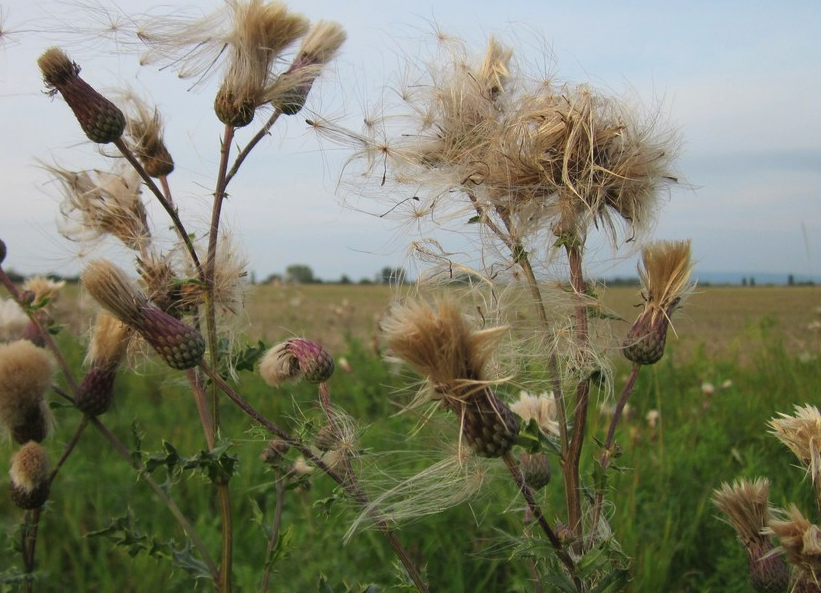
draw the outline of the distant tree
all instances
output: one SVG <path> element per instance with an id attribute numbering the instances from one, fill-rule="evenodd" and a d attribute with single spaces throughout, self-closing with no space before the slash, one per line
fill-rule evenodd
<path id="1" fill-rule="evenodd" d="M 343 274 L 340 280 L 340 284 L 344 285 L 348 285 L 353 284 L 351 280 L 347 275 Z"/>
<path id="2" fill-rule="evenodd" d="M 358 283 L 360 285 L 372 285 L 375 283 L 369 278 L 361 278 Z"/>
<path id="3" fill-rule="evenodd" d="M 742 280 L 742 286 L 745 287 L 748 285 L 748 282 L 746 277 L 743 277 Z"/>
<path id="4" fill-rule="evenodd" d="M 756 286 L 756 282 L 754 277 L 750 277 L 749 286 L 754 287 Z"/>
<path id="5" fill-rule="evenodd" d="M 402 268 L 398 268 L 384 267 L 377 276 L 377 282 L 381 284 L 392 285 L 405 284 L 407 277 L 406 271 Z"/>
<path id="6" fill-rule="evenodd" d="M 795 284 L 795 278 L 793 274 L 789 274 L 788 276 L 787 283 L 788 286 L 794 286 Z"/>
<path id="7" fill-rule="evenodd" d="M 314 276 L 312 269 L 308 266 L 303 264 L 294 264 L 286 267 L 285 281 L 289 283 L 306 284 L 312 284 L 317 282 L 317 280 Z"/>

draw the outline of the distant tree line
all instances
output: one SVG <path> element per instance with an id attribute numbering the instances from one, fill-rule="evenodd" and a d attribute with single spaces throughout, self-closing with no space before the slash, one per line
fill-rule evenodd
<path id="1" fill-rule="evenodd" d="M 384 267 L 371 278 L 364 277 L 355 282 L 347 275 L 343 274 L 338 280 L 328 280 L 317 277 L 310 266 L 303 264 L 292 264 L 287 267 L 284 274 L 276 273 L 270 274 L 263 280 L 261 284 L 334 284 L 351 285 L 355 284 L 364 285 L 396 285 L 408 283 L 407 271 L 400 267 Z"/>

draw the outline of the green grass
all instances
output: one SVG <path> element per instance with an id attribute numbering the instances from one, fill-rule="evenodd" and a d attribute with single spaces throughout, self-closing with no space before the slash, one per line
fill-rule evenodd
<path id="1" fill-rule="evenodd" d="M 730 528 L 718 520 L 709 498 L 721 481 L 766 475 L 772 482 L 772 502 L 780 507 L 794 500 L 808 514 L 812 508 L 810 488 L 789 452 L 767 433 L 766 422 L 778 412 L 790 412 L 795 404 L 817 403 L 821 369 L 816 361 L 804 362 L 785 344 L 783 327 L 767 320 L 746 327 L 749 348 L 715 357 L 708 346 L 681 351 L 675 342 L 659 365 L 643 370 L 631 401 L 631 414 L 616 436 L 625 453 L 617 462 L 626 469 L 612 479 L 612 526 L 624 552 L 632 558 L 632 592 L 747 591 L 747 558 Z M 138 532 L 161 544 L 173 540 L 180 548 L 186 539 L 169 513 L 136 474 L 91 427 L 58 477 L 41 524 L 38 548 L 38 592 L 74 590 L 108 592 L 190 590 L 190 578 L 166 559 L 128 554 L 128 549 L 94 534 L 130 512 Z M 499 471 L 476 500 L 402 526 L 398 534 L 415 558 L 423 560 L 434 591 L 532 591 L 526 559 L 511 558 L 513 550 L 503 534 L 521 532 L 521 503 L 511 482 Z M 315 591 L 322 574 L 337 591 L 376 582 L 386 590 L 399 590 L 392 552 L 375 530 L 360 531 L 347 546 L 341 540 L 357 513 L 344 499 L 333 503 L 326 514 L 322 502 L 337 494 L 329 479 L 314 475 L 310 491 L 286 493 L 284 523 L 290 538 L 286 557 L 276 564 L 272 591 Z M 349 374 L 339 368 L 331 381 L 332 399 L 363 424 L 363 475 L 376 477 L 374 463 L 392 470 L 406 464 L 420 468 L 443 454 L 443 444 L 456 433 L 452 421 L 441 411 L 435 421 L 417 431 L 417 417 L 395 414 L 407 397 L 407 376 L 398 375 L 371 351 L 368 336 L 359 336 L 340 349 L 352 366 Z M 192 399 L 179 376 L 151 367 L 142 374 L 126 374 L 119 379 L 116 406 L 103 420 L 128 446 L 134 447 L 133 430 L 141 435 L 143 452 L 160 451 L 167 440 L 184 456 L 196 455 L 204 443 Z M 253 504 L 262 509 L 265 523 L 270 523 L 275 500 L 271 473 L 258 458 L 266 440 L 237 409 L 223 405 L 223 435 L 233 441 L 231 452 L 240 458 L 239 474 L 231 483 L 235 512 L 236 553 L 234 570 L 237 591 L 258 591 L 266 545 L 262 529 L 254 523 Z M 307 421 L 321 422 L 314 387 L 305 384 L 272 390 L 250 373 L 241 374 L 241 391 L 258 409 L 290 430 L 299 430 Z M 216 559 L 219 546 L 219 513 L 216 499 L 204 477 L 190 471 L 172 480 L 160 469 L 153 476 L 166 485 L 184 512 L 190 517 Z M 0 575 L 20 565 L 13 535 L 22 515 L 6 497 L 0 497 Z M 60 424 L 56 437 L 46 445 L 55 460 L 81 418 L 72 409 L 58 408 Z M 558 460 L 554 459 L 554 481 L 544 494 L 546 514 L 553 521 L 563 509 Z M 603 438 L 607 420 L 591 410 L 591 431 Z M 734 384 L 707 397 L 700 388 L 705 380 L 718 386 L 729 378 Z M 78 368 L 81 356 L 71 337 L 64 337 L 73 367 Z M 599 452 L 588 444 L 582 470 L 589 474 Z M 652 430 L 644 418 L 653 409 L 660 411 L 660 424 Z M 6 443 L 3 455 L 9 458 L 16 447 Z"/>

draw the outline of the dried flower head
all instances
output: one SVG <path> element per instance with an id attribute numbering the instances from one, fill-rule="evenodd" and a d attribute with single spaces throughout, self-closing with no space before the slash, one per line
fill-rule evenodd
<path id="1" fill-rule="evenodd" d="M 74 241 L 91 241 L 110 234 L 124 243 L 130 249 L 142 252 L 150 243 L 151 235 L 146 212 L 141 196 L 141 181 L 138 174 L 130 167 L 123 167 L 120 171 L 108 172 L 96 170 L 72 171 L 48 165 L 44 165 L 60 185 L 64 198 L 60 208 L 65 221 L 61 229 L 64 236 Z"/>
<path id="2" fill-rule="evenodd" d="M 260 374 L 268 385 L 276 386 L 288 381 L 297 381 L 303 378 L 310 383 L 322 383 L 328 380 L 334 372 L 334 366 L 333 359 L 322 346 L 312 341 L 300 338 L 294 338 L 275 346 L 267 351 L 261 361 L 259 369 Z"/>
<path id="3" fill-rule="evenodd" d="M 56 364 L 49 353 L 26 340 L 19 340 L 8 344 L 0 344 L 0 426 L 12 436 L 17 443 L 23 444 L 31 440 L 41 442 L 50 433 L 54 423 L 51 411 L 45 399 L 46 392 L 51 387 Z"/>
<path id="4" fill-rule="evenodd" d="M 196 20 L 178 23 L 170 22 L 166 19 L 145 25 L 139 36 L 150 48 L 143 58 L 143 62 L 169 62 L 177 67 L 181 77 L 201 77 L 215 70 L 214 65 L 222 55 L 227 61 L 223 73 L 223 79 L 215 100 L 215 110 L 220 120 L 227 124 L 238 127 L 247 125 L 253 120 L 255 109 L 269 102 L 280 92 L 273 71 L 282 52 L 308 31 L 309 23 L 305 17 L 289 12 L 284 4 L 259 0 L 228 0 L 223 7 L 211 14 Z"/>
<path id="5" fill-rule="evenodd" d="M 529 423 L 531 419 L 535 421 L 541 432 L 546 436 L 552 436 L 556 437 L 560 435 L 559 425 L 556 419 L 557 415 L 556 397 L 552 394 L 543 393 L 537 396 L 523 391 L 520 394 L 519 400 L 510 405 L 510 409 L 516 414 L 521 417 L 525 424 Z"/>
<path id="6" fill-rule="evenodd" d="M 105 312 L 99 312 L 91 342 L 85 359 L 89 369 L 80 385 L 75 404 L 83 412 L 90 415 L 101 415 L 110 408 L 113 398 L 114 381 L 118 370 L 126 355 L 129 343 L 134 331 L 119 320 Z"/>
<path id="7" fill-rule="evenodd" d="M 33 294 L 32 306 L 41 307 L 56 300 L 59 296 L 61 291 L 65 285 L 65 281 L 61 280 L 57 281 L 51 279 L 44 276 L 34 276 L 24 282 L 22 288 L 24 292 L 29 292 Z"/>
<path id="8" fill-rule="evenodd" d="M 104 97 L 79 77 L 80 68 L 59 48 L 52 47 L 39 57 L 38 63 L 46 83 L 52 93 L 60 93 L 75 115 L 87 137 L 95 143 L 108 143 L 117 141 L 122 136 L 125 126 L 125 118 L 122 112 L 110 101 Z"/>
<path id="9" fill-rule="evenodd" d="M 295 58 L 290 67 L 278 80 L 279 85 L 290 82 L 282 92 L 271 101 L 284 115 L 296 115 L 304 106 L 315 79 L 319 72 L 317 67 L 321 67 L 328 63 L 336 54 L 346 39 L 346 35 L 340 24 L 320 20 L 315 23 L 305 36 Z"/>
<path id="10" fill-rule="evenodd" d="M 15 300 L 11 299 L 0 300 L 0 342 L 6 342 L 18 339 L 22 336 L 30 320 Z"/>
<path id="11" fill-rule="evenodd" d="M 817 407 L 808 404 L 804 407 L 796 406 L 794 416 L 781 413 L 779 418 L 775 418 L 770 421 L 771 433 L 790 449 L 804 466 L 813 483 L 817 486 L 821 481 L 821 414 Z"/>
<path id="12" fill-rule="evenodd" d="M 154 349 L 170 367 L 180 370 L 191 368 L 200 363 L 205 351 L 205 341 L 200 333 L 180 320 L 166 313 L 148 301 L 147 297 L 128 277 L 122 270 L 105 260 L 97 260 L 90 263 L 82 275 L 82 282 L 96 300 L 119 320 L 135 329 Z"/>
<path id="13" fill-rule="evenodd" d="M 692 290 L 693 286 L 689 279 L 693 267 L 690 251 L 690 240 L 684 241 L 660 241 L 647 246 L 642 253 L 643 268 L 639 268 L 644 309 L 632 326 L 623 345 L 623 354 L 632 362 L 645 365 L 653 364 L 662 358 L 665 348 L 667 332 L 672 314 L 682 303 Z"/>
<path id="14" fill-rule="evenodd" d="M 45 450 L 37 443 L 30 441 L 21 447 L 19 451 L 13 456 L 9 475 L 11 479 L 11 497 L 17 506 L 26 510 L 41 508 L 48 498 L 50 487 L 49 463 Z"/>
<path id="15" fill-rule="evenodd" d="M 421 299 L 395 305 L 381 325 L 386 341 L 394 355 L 407 363 L 427 381 L 428 387 L 422 398 L 440 401 L 443 408 L 456 412 L 464 436 L 477 454 L 489 457 L 498 457 L 508 452 L 518 437 L 519 422 L 506 404 L 499 399 L 490 387 L 492 383 L 486 375 L 486 367 L 501 337 L 509 331 L 507 327 L 478 330 L 472 328 L 454 300 L 442 297 L 433 305 Z"/>
<path id="16" fill-rule="evenodd" d="M 807 520 L 795 505 L 791 505 L 785 510 L 781 510 L 775 518 L 771 519 L 766 533 L 778 538 L 780 545 L 773 550 L 772 554 L 784 554 L 788 563 L 798 571 L 797 581 L 804 579 L 817 584 L 821 571 L 821 529 Z"/>
<path id="17" fill-rule="evenodd" d="M 174 161 L 165 144 L 163 137 L 163 126 L 160 115 L 157 109 L 151 107 L 132 91 L 123 96 L 126 113 L 126 130 L 132 145 L 132 150 L 150 176 L 157 178 L 170 175 L 174 168 Z"/>

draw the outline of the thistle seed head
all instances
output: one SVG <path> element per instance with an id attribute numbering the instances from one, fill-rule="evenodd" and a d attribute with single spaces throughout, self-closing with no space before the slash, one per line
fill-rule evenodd
<path id="1" fill-rule="evenodd" d="M 39 57 L 38 63 L 48 88 L 53 92 L 59 92 L 72 110 L 86 135 L 92 141 L 98 143 L 109 143 L 118 140 L 122 135 L 125 128 L 125 118 L 122 112 L 110 101 L 104 97 L 79 77 L 80 68 L 59 48 L 52 47 Z"/>
<path id="2" fill-rule="evenodd" d="M 17 506 L 26 510 L 41 508 L 48 498 L 50 488 L 48 459 L 45 450 L 35 442 L 26 442 L 13 457 L 9 473 L 11 480 L 11 497 Z"/>
<path id="3" fill-rule="evenodd" d="M 775 418 L 770 421 L 771 433 L 793 452 L 805 468 L 814 485 L 818 485 L 821 478 L 821 414 L 817 407 L 808 404 L 804 407 L 796 406 L 794 416 L 781 413 L 779 418 Z"/>
<path id="4" fill-rule="evenodd" d="M 65 281 L 55 281 L 43 276 L 34 276 L 25 281 L 22 287 L 24 292 L 30 292 L 32 296 L 30 304 L 36 307 L 42 307 L 48 303 L 53 302 L 59 297 L 61 291 L 65 285 Z"/>
<path id="5" fill-rule="evenodd" d="M 56 364 L 49 353 L 26 340 L 19 340 L 8 344 L 0 344 L 0 426 L 12 435 L 16 442 L 23 444 L 31 440 L 41 442 L 50 432 L 54 423 L 52 414 L 45 399 L 46 392 L 51 387 Z"/>
<path id="6" fill-rule="evenodd" d="M 783 554 L 788 562 L 797 572 L 796 581 L 806 578 L 811 582 L 816 583 L 821 575 L 821 529 L 805 518 L 795 505 L 791 505 L 786 509 L 778 512 L 776 518 L 771 518 L 765 533 L 769 535 L 774 535 L 779 541 L 780 545 L 771 552 L 772 555 Z"/>
<path id="7" fill-rule="evenodd" d="M 0 342 L 9 342 L 21 338 L 23 334 L 30 322 L 29 318 L 24 312 L 16 301 L 12 299 L 4 299 L 0 301 Z"/>
<path id="8" fill-rule="evenodd" d="M 134 93 L 128 93 L 124 97 L 129 108 L 127 113 L 126 130 L 133 144 L 133 151 L 151 177 L 158 178 L 170 175 L 174 169 L 174 162 L 165 144 L 163 137 L 163 124 L 158 110 L 151 107 Z"/>
<path id="9" fill-rule="evenodd" d="M 166 313 L 151 303 L 140 289 L 136 287 L 123 271 L 106 260 L 97 260 L 90 263 L 82 275 L 83 283 L 95 299 L 118 319 L 136 330 L 173 369 L 182 370 L 198 365 L 205 351 L 205 343 L 201 334 L 180 320 Z"/>
<path id="10" fill-rule="evenodd" d="M 741 542 L 747 547 L 751 545 L 758 545 L 769 538 L 761 534 L 762 530 L 766 527 L 770 517 L 770 510 L 768 497 L 770 482 L 765 478 L 760 478 L 753 481 L 744 479 L 736 481 L 732 485 L 725 483 L 713 492 L 712 502 L 726 517 L 727 522 L 735 529 Z"/>
<path id="11" fill-rule="evenodd" d="M 538 396 L 532 395 L 522 390 L 519 400 L 510 405 L 511 410 L 521 418 L 525 424 L 529 423 L 531 419 L 535 420 L 540 431 L 546 436 L 559 436 L 560 432 L 558 423 L 556 419 L 557 415 L 557 410 L 555 396 L 552 394 L 543 393 Z"/>
<path id="12" fill-rule="evenodd" d="M 284 87 L 271 102 L 285 115 L 294 115 L 302 110 L 315 79 L 320 73 L 321 68 L 333 58 L 346 39 L 346 35 L 340 24 L 320 20 L 315 23 L 304 37 L 300 48 L 290 68 L 278 78 L 277 84 Z"/>
<path id="13" fill-rule="evenodd" d="M 288 381 L 297 381 L 303 378 L 310 383 L 322 383 L 327 381 L 333 373 L 334 369 L 333 359 L 322 346 L 312 341 L 300 338 L 295 338 L 275 346 L 267 352 L 260 363 L 259 372 L 268 385 L 275 386 Z"/>
<path id="14" fill-rule="evenodd" d="M 693 267 L 690 254 L 690 240 L 673 242 L 662 241 L 654 243 L 645 248 L 642 253 L 643 268 L 638 268 L 643 290 L 644 309 L 632 326 L 623 344 L 623 353 L 627 359 L 637 364 L 648 365 L 653 364 L 662 358 L 665 348 L 667 334 L 671 316 L 693 289 L 693 285 L 689 279 Z"/>
<path id="15" fill-rule="evenodd" d="M 86 362 L 90 367 L 81 384 L 75 402 L 79 410 L 90 415 L 101 415 L 110 408 L 113 398 L 114 381 L 118 369 L 125 357 L 128 345 L 133 332 L 131 328 L 105 312 L 100 312 L 97 317 L 97 321 L 92 340 L 87 353 Z"/>
<path id="16" fill-rule="evenodd" d="M 509 451 L 517 439 L 519 424 L 515 415 L 494 393 L 486 376 L 486 367 L 501 337 L 509 331 L 507 327 L 477 330 L 471 327 L 455 300 L 443 297 L 432 305 L 422 299 L 395 306 L 381 325 L 388 345 L 394 355 L 407 363 L 426 380 L 429 387 L 422 399 L 433 399 L 441 401 L 443 407 L 455 412 L 460 421 L 463 435 L 477 454 L 486 457 L 498 457 Z"/>
<path id="17" fill-rule="evenodd" d="M 97 302 L 122 322 L 132 326 L 137 329 L 142 319 L 142 311 L 149 306 L 147 297 L 132 281 L 123 270 L 106 260 L 101 259 L 90 262 L 81 276 L 82 283 Z"/>
<path id="18" fill-rule="evenodd" d="M 60 208 L 65 221 L 61 229 L 63 236 L 76 241 L 92 241 L 108 235 L 114 236 L 130 249 L 141 252 L 151 241 L 151 233 L 144 204 L 141 197 L 141 180 L 135 170 L 130 167 L 110 172 L 96 170 L 72 171 L 48 165 L 44 165 L 61 187 L 64 198 Z"/>

